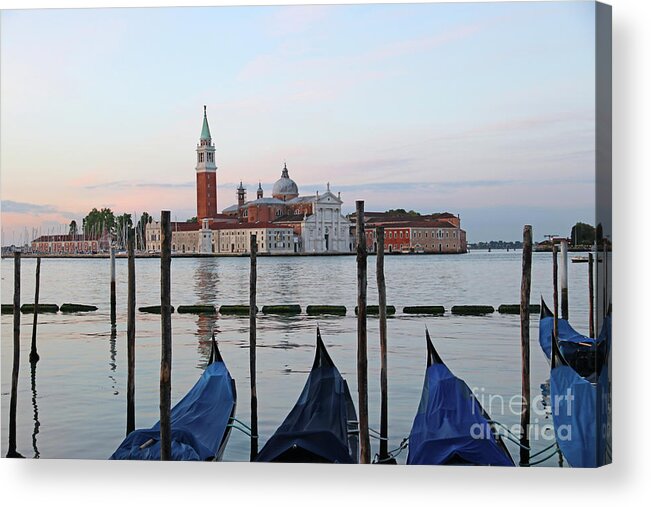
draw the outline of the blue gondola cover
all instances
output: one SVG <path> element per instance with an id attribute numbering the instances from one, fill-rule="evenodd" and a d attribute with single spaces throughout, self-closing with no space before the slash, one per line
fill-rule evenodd
<path id="1" fill-rule="evenodd" d="M 318 334 L 317 337 L 317 350 L 314 364 L 303 389 L 295 405 L 284 421 L 261 450 L 255 461 L 264 462 L 280 461 L 292 462 L 357 463 L 357 433 L 350 435 L 349 430 L 352 424 L 356 429 L 356 414 L 348 386 L 328 354 Z"/>
<path id="2" fill-rule="evenodd" d="M 421 400 L 409 437 L 409 452 L 406 464 L 429 464 L 433 465 L 456 464 L 509 466 L 514 466 L 512 459 L 501 443 L 496 440 L 491 426 L 482 407 L 466 383 L 452 374 L 445 364 L 441 361 L 430 364 L 427 368 Z"/>
<path id="3" fill-rule="evenodd" d="M 198 381 L 179 403 L 174 406 L 171 411 L 172 443 L 172 459 L 179 461 L 207 460 L 215 457 L 225 436 L 229 430 L 228 425 L 235 408 L 236 395 L 233 381 L 223 361 L 215 361 L 207 367 Z M 160 423 L 158 422 L 149 429 L 141 429 L 131 432 L 109 459 L 146 460 L 160 460 Z"/>
<path id="4" fill-rule="evenodd" d="M 578 346 L 582 347 L 587 345 L 591 347 L 595 346 L 596 340 L 578 333 L 569 323 L 567 320 L 558 318 L 558 338 L 561 351 L 568 360 L 572 360 L 568 355 Z M 551 358 L 553 329 L 554 321 L 553 315 L 547 308 L 543 300 L 541 305 L 542 309 L 539 325 L 539 343 L 544 353 L 548 360 Z M 563 350 L 563 346 L 567 346 L 567 350 Z"/>

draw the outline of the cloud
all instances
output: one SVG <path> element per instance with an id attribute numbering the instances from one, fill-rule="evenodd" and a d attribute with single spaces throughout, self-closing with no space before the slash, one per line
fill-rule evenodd
<path id="1" fill-rule="evenodd" d="M 123 180 L 119 181 L 107 182 L 87 185 L 82 186 L 85 189 L 91 190 L 98 189 L 105 189 L 144 188 L 185 188 L 194 187 L 196 183 L 192 181 L 174 183 L 156 182 L 143 182 Z"/>
<path id="2" fill-rule="evenodd" d="M 43 205 L 31 203 L 21 202 L 10 200 L 1 200 L 2 213 L 8 213 L 27 214 L 36 215 L 45 214 L 68 213 L 66 212 L 62 212 L 55 206 L 47 204 Z"/>

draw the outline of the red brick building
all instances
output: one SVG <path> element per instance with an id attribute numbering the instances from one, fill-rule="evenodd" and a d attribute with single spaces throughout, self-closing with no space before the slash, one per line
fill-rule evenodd
<path id="1" fill-rule="evenodd" d="M 450 213 L 439 213 L 428 215 L 411 215 L 407 214 L 397 215 L 380 212 L 367 212 L 365 216 L 365 232 L 367 248 L 369 252 L 377 252 L 376 227 L 384 226 L 384 234 L 385 252 L 394 253 L 467 253 L 467 247 L 466 233 L 460 226 L 460 218 Z M 356 224 L 356 217 L 352 216 L 353 220 Z"/>
<path id="2" fill-rule="evenodd" d="M 60 255 L 67 254 L 92 254 L 109 250 L 109 236 L 105 235 L 98 237 L 91 237 L 81 234 L 72 235 L 68 234 L 66 235 L 44 235 L 39 237 L 32 241 L 31 246 L 33 252 L 43 254 L 56 254 Z"/>

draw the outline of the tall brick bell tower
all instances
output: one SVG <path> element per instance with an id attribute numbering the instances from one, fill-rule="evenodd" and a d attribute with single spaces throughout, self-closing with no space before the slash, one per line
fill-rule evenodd
<path id="1" fill-rule="evenodd" d="M 199 143 L 196 150 L 197 154 L 196 176 L 197 180 L 197 219 L 199 223 L 205 218 L 214 218 L 217 214 L 217 182 L 216 175 L 217 167 L 215 163 L 215 148 L 212 141 L 207 119 L 206 107 L 204 104 L 204 113 L 202 129 Z"/>

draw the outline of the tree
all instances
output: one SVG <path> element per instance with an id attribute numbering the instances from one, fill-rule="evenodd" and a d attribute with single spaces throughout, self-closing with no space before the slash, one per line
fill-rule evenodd
<path id="1" fill-rule="evenodd" d="M 98 237 L 105 232 L 110 233 L 115 233 L 115 217 L 110 208 L 103 208 L 100 210 L 93 208 L 82 221 L 82 228 L 85 235 L 89 237 Z"/>
<path id="2" fill-rule="evenodd" d="M 595 234 L 595 228 L 587 223 L 578 222 L 571 228 L 571 244 L 575 246 L 582 245 L 592 245 L 594 242 L 596 237 Z"/>
<path id="3" fill-rule="evenodd" d="M 142 250 L 146 250 L 146 225 L 152 223 L 152 218 L 147 212 L 143 212 L 136 226 L 136 235 L 137 243 L 139 242 Z"/>
<path id="4" fill-rule="evenodd" d="M 78 230 L 76 221 L 74 220 L 72 220 L 69 225 L 69 234 L 74 237 L 75 236 L 78 234 Z"/>
<path id="5" fill-rule="evenodd" d="M 195 216 L 191 218 L 186 220 L 187 223 L 197 223 L 197 217 Z"/>
<path id="6" fill-rule="evenodd" d="M 385 212 L 387 215 L 394 216 L 402 216 L 406 215 L 411 216 L 420 216 L 422 215 L 418 212 L 414 210 L 410 210 L 408 211 L 402 208 L 397 208 L 399 209 L 390 209 Z"/>

